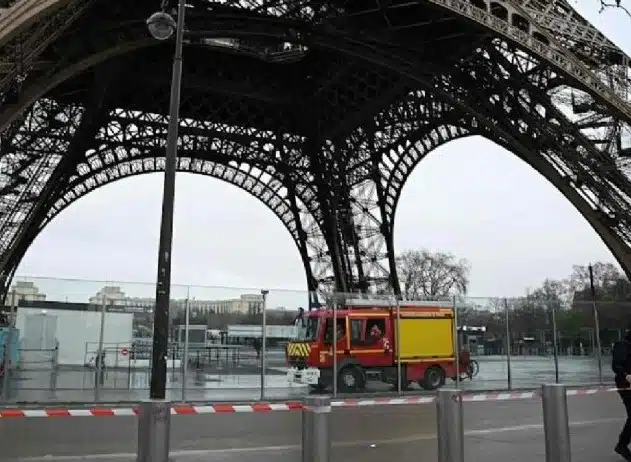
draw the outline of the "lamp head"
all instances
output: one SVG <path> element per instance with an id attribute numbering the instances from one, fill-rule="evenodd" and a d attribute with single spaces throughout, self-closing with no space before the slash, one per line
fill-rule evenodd
<path id="1" fill-rule="evenodd" d="M 169 39 L 175 31 L 177 26 L 175 21 L 172 16 L 164 12 L 157 12 L 152 15 L 149 18 L 146 22 L 150 33 L 156 39 L 162 41 Z"/>

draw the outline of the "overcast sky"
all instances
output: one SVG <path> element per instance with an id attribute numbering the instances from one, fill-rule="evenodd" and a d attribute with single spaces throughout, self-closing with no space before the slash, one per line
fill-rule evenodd
<path id="1" fill-rule="evenodd" d="M 569 274 L 573 264 L 586 264 L 592 261 L 614 261 L 613 257 L 587 223 L 558 192 L 532 169 L 505 150 L 483 139 L 473 138 L 452 142 L 436 150 L 414 171 L 404 189 L 396 217 L 395 244 L 397 250 L 423 248 L 452 252 L 472 263 L 470 294 L 476 296 L 520 295 L 546 278 L 563 278 Z M 257 200 L 233 186 L 207 177 L 179 173 L 177 181 L 173 274 L 173 283 L 258 289 L 264 287 L 303 290 L 305 286 L 304 272 L 298 252 L 288 233 L 278 219 Z M 50 224 L 30 248 L 18 271 L 18 275 L 147 282 L 145 286 L 124 284 L 124 290 L 134 295 L 151 295 L 155 279 L 162 180 L 163 174 L 151 174 L 116 182 L 92 193 L 75 203 Z M 617 10 L 598 15 L 598 0 L 580 0 L 581 11 L 627 53 L 631 53 L 631 19 Z M 53 298 L 81 299 L 95 293 L 104 283 L 42 283 L 37 284 Z M 199 298 L 217 298 L 254 291 L 193 288 L 190 295 Z M 289 303 L 272 291 L 271 306 Z M 175 296 L 184 296 L 187 289 L 175 288 Z"/>

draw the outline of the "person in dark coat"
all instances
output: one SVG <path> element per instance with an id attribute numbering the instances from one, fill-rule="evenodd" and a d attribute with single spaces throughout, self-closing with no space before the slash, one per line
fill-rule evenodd
<path id="1" fill-rule="evenodd" d="M 614 372 L 615 383 L 625 408 L 627 418 L 620 434 L 614 450 L 627 461 L 631 462 L 631 451 L 628 446 L 631 442 L 631 326 L 629 326 L 624 339 L 616 342 L 613 349 L 612 368 Z"/>
<path id="2" fill-rule="evenodd" d="M 252 342 L 254 348 L 256 353 L 256 358 L 257 360 L 261 358 L 260 357 L 262 346 L 262 340 L 258 338 L 254 338 Z"/>
<path id="3" fill-rule="evenodd" d="M 292 325 L 301 327 L 305 327 L 305 318 L 304 314 L 305 314 L 304 308 L 300 307 L 299 306 L 298 313 L 292 322 Z"/>

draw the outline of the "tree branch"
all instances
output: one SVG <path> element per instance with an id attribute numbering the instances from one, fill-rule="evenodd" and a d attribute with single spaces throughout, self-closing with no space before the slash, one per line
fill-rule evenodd
<path id="1" fill-rule="evenodd" d="M 602 12 L 606 9 L 611 8 L 616 8 L 620 9 L 626 13 L 630 18 L 631 16 L 631 12 L 628 8 L 623 5 L 622 4 L 622 0 L 610 0 L 612 1 L 604 0 L 600 0 L 600 12 Z"/>

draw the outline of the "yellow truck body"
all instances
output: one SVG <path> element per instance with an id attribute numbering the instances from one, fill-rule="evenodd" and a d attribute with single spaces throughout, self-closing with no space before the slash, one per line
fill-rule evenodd
<path id="1" fill-rule="evenodd" d="M 418 359 L 439 358 L 453 357 L 455 354 L 453 318 L 445 318 L 402 318 L 398 321 L 399 329 L 399 339 L 400 357 L 402 362 Z"/>

